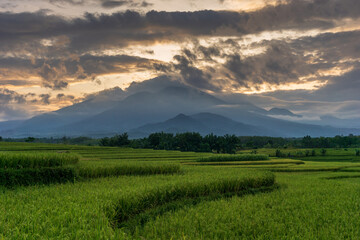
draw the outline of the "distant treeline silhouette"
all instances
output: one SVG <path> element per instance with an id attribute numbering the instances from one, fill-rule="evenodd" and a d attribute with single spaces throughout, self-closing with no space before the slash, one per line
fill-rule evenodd
<path id="1" fill-rule="evenodd" d="M 104 146 L 128 146 L 134 148 L 148 148 L 166 150 L 176 150 L 185 151 L 206 152 L 229 153 L 234 153 L 238 150 L 243 149 L 272 148 L 343 148 L 360 147 L 360 136 L 348 135 L 350 136 L 319 137 L 313 138 L 310 136 L 306 136 L 302 138 L 289 138 L 273 137 L 251 136 L 252 137 L 230 135 L 218 136 L 211 134 L 202 137 L 199 133 L 192 132 L 180 133 L 176 134 L 160 132 L 151 134 L 146 138 L 129 140 L 127 133 L 108 138 L 109 137 L 100 139 L 99 145 Z"/>

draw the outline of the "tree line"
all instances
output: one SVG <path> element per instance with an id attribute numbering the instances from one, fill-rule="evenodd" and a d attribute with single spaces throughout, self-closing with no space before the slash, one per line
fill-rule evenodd
<path id="1" fill-rule="evenodd" d="M 319 137 L 313 138 L 310 136 L 306 136 L 302 138 L 292 138 L 270 137 L 253 136 L 251 137 L 230 135 L 218 136 L 211 134 L 202 137 L 199 133 L 190 132 L 174 134 L 170 133 L 158 132 L 160 133 L 154 133 L 145 138 L 129 140 L 127 133 L 125 133 L 108 138 L 101 138 L 99 144 L 102 146 L 128 146 L 134 148 L 146 148 L 166 150 L 176 150 L 185 151 L 206 152 L 229 153 L 234 153 L 238 150 L 248 149 L 267 148 L 343 148 L 360 147 L 360 136 L 348 135 L 350 136 Z"/>
<path id="2" fill-rule="evenodd" d="M 50 143 L 72 144 L 83 145 L 118 146 L 125 146 L 135 148 L 145 148 L 167 150 L 191 151 L 202 152 L 233 153 L 238 150 L 264 148 L 274 148 L 278 149 L 295 148 L 356 148 L 360 147 L 360 136 L 350 135 L 346 136 L 324 137 L 316 137 L 306 136 L 302 138 L 287 138 L 275 137 L 253 136 L 241 136 L 229 135 L 219 136 L 212 134 L 203 136 L 195 132 L 190 132 L 174 134 L 170 133 L 159 132 L 150 134 L 148 137 L 137 139 L 130 139 L 127 133 L 118 134 L 114 136 L 97 139 L 88 137 L 80 137 L 42 138 L 38 138 L 30 137 L 18 139 L 0 137 L 0 141 L 15 142 Z"/>

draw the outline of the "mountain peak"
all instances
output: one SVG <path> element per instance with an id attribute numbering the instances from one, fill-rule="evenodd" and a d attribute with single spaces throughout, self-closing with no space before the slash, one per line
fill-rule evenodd
<path id="1" fill-rule="evenodd" d="M 268 112 L 269 115 L 278 115 L 285 116 L 296 117 L 301 118 L 302 116 L 303 115 L 294 114 L 294 113 L 287 109 L 277 108 L 276 107 L 271 109 Z"/>

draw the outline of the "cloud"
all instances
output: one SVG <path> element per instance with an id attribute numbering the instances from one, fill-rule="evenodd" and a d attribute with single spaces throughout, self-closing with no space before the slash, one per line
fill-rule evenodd
<path id="1" fill-rule="evenodd" d="M 305 83 L 317 80 L 325 85 L 316 91 L 287 91 L 263 94 L 263 97 L 278 102 L 290 100 L 310 107 L 311 101 L 315 102 L 330 101 L 331 96 L 334 101 L 347 101 L 358 100 L 358 81 L 359 73 L 355 71 L 359 67 L 360 51 L 358 42 L 360 31 L 318 34 L 317 36 L 268 40 L 251 44 L 248 48 L 264 48 L 262 52 L 251 55 L 244 54 L 243 47 L 239 43 L 251 34 L 273 31 L 294 30 L 295 34 L 307 30 L 326 31 L 336 26 L 341 19 L 360 19 L 360 2 L 356 0 L 291 0 L 280 1 L 278 5 L 265 7 L 251 12 L 219 11 L 208 10 L 191 12 L 141 11 L 128 11 L 109 14 L 86 14 L 82 17 L 70 18 L 54 15 L 44 11 L 15 13 L 9 12 L 0 12 L 0 86 L 22 86 L 37 85 L 56 90 L 63 89 L 73 82 L 95 80 L 98 76 L 115 73 L 130 73 L 134 71 L 156 71 L 180 78 L 183 84 L 214 92 L 231 91 L 244 88 L 259 89 L 263 83 L 275 86 L 297 83 Z M 142 47 L 160 43 L 173 43 L 182 44 L 192 41 L 192 46 L 186 46 L 168 63 L 140 57 L 124 55 L 115 55 L 115 50 L 131 47 Z M 52 96 L 24 96 L 8 90 L 1 90 L 0 97 L 3 104 L 42 103 L 50 104 L 56 101 L 72 101 L 70 97 L 60 95 Z M 145 1 L 111 0 L 91 0 L 96 5 L 104 8 L 129 7 L 147 7 L 150 3 Z M 85 5 L 85 0 L 48 0 L 54 4 Z M 222 38 L 216 42 L 205 45 L 200 44 L 201 40 L 209 37 Z"/>
<path id="2" fill-rule="evenodd" d="M 145 8 L 153 5 L 153 4 L 146 1 L 135 1 L 129 0 L 131 1 L 125 0 L 115 0 L 117 1 L 109 0 L 101 0 L 101 6 L 105 8 L 115 8 L 123 6 L 132 7 L 141 7 Z"/>
<path id="3" fill-rule="evenodd" d="M 289 86 L 289 84 L 315 84 L 319 86 L 329 84 L 329 87 L 336 82 L 342 82 L 344 88 L 352 89 L 350 95 L 346 94 L 347 98 L 355 96 L 355 89 L 359 89 L 360 86 L 356 86 L 357 77 L 353 75 L 348 78 L 352 80 L 340 80 L 342 76 L 352 69 L 357 69 L 360 65 L 360 49 L 357 44 L 360 36 L 360 31 L 350 31 L 352 32 L 330 33 L 320 34 L 315 36 L 292 39 L 268 40 L 253 44 L 247 49 L 262 47 L 263 51 L 247 56 L 238 42 L 243 39 L 220 40 L 203 45 L 196 41 L 182 50 L 179 54 L 174 56 L 173 62 L 162 64 L 155 64 L 154 68 L 158 71 L 169 74 L 175 72 L 181 76 L 191 85 L 206 90 L 217 91 L 221 90 L 230 91 L 238 89 L 261 90 L 264 85 L 277 89 L 276 86 Z M 353 86 L 346 87 L 349 83 Z M 336 85 L 334 88 L 339 89 Z"/>
<path id="4" fill-rule="evenodd" d="M 50 103 L 50 99 L 51 95 L 49 94 L 40 94 L 39 97 L 40 97 L 40 101 L 44 104 L 49 105 Z"/>
<path id="5" fill-rule="evenodd" d="M 122 0 L 72 0 L 45 0 L 52 4 L 60 8 L 63 4 L 67 4 L 77 6 L 82 6 L 88 4 L 99 4 L 101 7 L 109 9 L 114 8 L 125 6 L 128 7 L 147 7 L 153 5 L 153 4 L 146 1 Z"/>
<path id="6" fill-rule="evenodd" d="M 112 8 L 119 7 L 125 5 L 129 4 L 128 3 L 128 1 L 111 1 L 107 0 L 109 1 L 103 1 L 101 5 L 103 6 L 101 7 L 108 8 Z"/>
<path id="7" fill-rule="evenodd" d="M 67 48 L 76 53 L 109 48 L 128 46 L 132 44 L 151 44 L 161 41 L 169 41 L 180 42 L 189 37 L 212 36 L 241 36 L 258 32 L 291 29 L 303 30 L 307 29 L 330 28 L 334 26 L 336 21 L 346 18 L 360 18 L 360 5 L 358 0 L 344 0 L 340 2 L 336 0 L 294 1 L 274 6 L 269 6 L 253 12 L 213 11 L 209 10 L 190 12 L 165 12 L 151 11 L 144 14 L 133 11 L 119 12 L 108 15 L 104 14 L 87 14 L 82 18 L 66 19 L 59 16 L 49 15 L 43 12 L 29 13 L 14 13 L 4 12 L 0 13 L 0 51 L 7 51 L 14 50 L 34 53 L 45 48 L 39 42 L 43 39 L 66 36 L 70 39 Z M 126 1 L 102 1 L 110 5 L 120 4 Z M 79 5 L 82 1 L 76 1 Z M 140 2 L 145 5 L 149 3 Z"/>
<path id="8" fill-rule="evenodd" d="M 84 55 L 76 58 L 71 56 L 62 58 L 38 59 L 8 58 L 0 58 L 0 68 L 4 69 L 4 73 L 0 74 L 0 85 L 9 84 L 16 85 L 21 84 L 26 85 L 30 85 L 31 81 L 25 80 L 31 76 L 37 76 L 41 78 L 43 87 L 59 90 L 67 87 L 69 82 L 94 80 L 98 76 L 106 74 L 123 73 L 134 71 L 142 71 L 152 69 L 154 63 L 159 62 L 157 61 L 134 56 L 123 55 L 105 56 Z M 13 82 L 7 78 L 12 77 L 15 73 L 17 77 L 26 77 L 22 80 L 19 79 Z M 9 74 L 4 74 L 6 71 Z"/>
<path id="9" fill-rule="evenodd" d="M 0 104 L 2 105 L 12 103 L 23 103 L 26 101 L 25 98 L 27 96 L 19 94 L 14 91 L 4 88 L 0 88 Z"/>
<path id="10" fill-rule="evenodd" d="M 120 12 L 111 14 L 87 14 L 82 18 L 67 19 L 60 16 L 50 15 L 42 11 L 31 13 L 16 13 L 4 12 L 0 13 L 0 53 L 7 58 L 0 59 L 3 72 L 8 72 L 8 76 L 1 79 L 20 79 L 15 72 L 21 72 L 25 77 L 38 76 L 42 78 L 44 88 L 61 89 L 67 87 L 71 78 L 77 80 L 96 77 L 99 72 L 126 71 L 126 66 L 121 68 L 116 57 L 100 56 L 107 59 L 96 63 L 90 60 L 85 63 L 79 63 L 73 59 L 89 58 L 90 52 L 99 55 L 103 51 L 131 45 L 144 45 L 167 41 L 179 42 L 187 39 L 208 36 L 241 37 L 247 34 L 273 30 L 292 29 L 325 28 L 333 26 L 336 20 L 346 18 L 356 18 L 360 16 L 359 2 L 354 0 L 337 1 L 333 0 L 315 0 L 313 1 L 289 1 L 285 4 L 270 6 L 251 12 L 217 11 L 210 10 L 191 12 L 165 12 L 151 11 L 144 14 L 133 11 Z M 235 82 L 239 86 L 249 87 L 249 82 L 260 84 L 264 82 L 277 84 L 294 81 L 303 75 L 314 73 L 321 65 L 307 64 L 309 59 L 303 56 L 303 49 L 322 49 L 326 46 L 338 44 L 337 50 L 342 52 L 329 51 L 318 57 L 337 60 L 336 55 L 353 55 L 360 50 L 345 46 L 354 46 L 359 36 L 352 37 L 352 43 L 346 45 L 338 40 L 350 39 L 351 36 L 344 36 L 334 40 L 331 34 L 325 35 L 317 42 L 310 39 L 302 39 L 291 44 L 284 42 L 264 42 L 268 50 L 264 54 L 246 59 L 237 52 L 232 55 L 225 56 L 227 60 L 221 78 L 216 77 L 218 82 Z M 208 82 L 213 79 L 214 68 L 201 69 L 194 65 L 188 54 L 175 56 L 176 64 L 171 68 L 165 64 L 154 64 L 156 70 L 167 71 L 175 68 L 191 85 L 201 88 L 215 89 L 219 87 Z M 201 53 L 204 59 L 209 61 L 221 52 L 218 46 L 210 47 L 198 46 L 196 51 Z M 85 1 L 65 0 L 52 0 L 53 3 L 66 2 L 70 4 L 83 4 Z M 126 1 L 101 1 L 102 4 L 115 5 Z M 139 66 L 146 68 L 150 64 L 138 57 Z M 26 66 L 29 61 L 34 62 L 30 67 Z M 13 66 L 21 67 L 15 71 Z"/>

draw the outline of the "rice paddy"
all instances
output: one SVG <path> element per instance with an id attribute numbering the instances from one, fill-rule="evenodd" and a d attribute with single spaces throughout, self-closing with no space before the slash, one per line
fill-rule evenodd
<path id="1" fill-rule="evenodd" d="M 43 179 L 27 183 L 13 183 L 11 187 L 0 185 L 0 239 L 360 239 L 360 206 L 357 201 L 360 197 L 360 164 L 352 149 L 328 149 L 325 156 L 304 156 L 292 154 L 305 150 L 295 149 L 288 149 L 280 151 L 291 151 L 291 158 L 277 158 L 233 160 L 239 156 L 255 155 L 246 150 L 225 160 L 211 161 L 198 161 L 212 156 L 221 157 L 210 153 L 200 153 L 108 147 L 96 147 L 22 143 L 0 143 L 0 155 L 6 156 L 39 156 L 43 154 L 49 156 L 76 156 L 77 160 L 48 165 L 40 161 L 20 164 L 9 161 L 0 168 L 0 181 L 5 178 L 20 181 L 24 179 Z M 277 149 L 257 149 L 258 154 L 272 155 Z M 8 171 L 14 171 L 13 178 L 6 175 Z M 62 175 L 66 169 L 68 175 Z"/>

